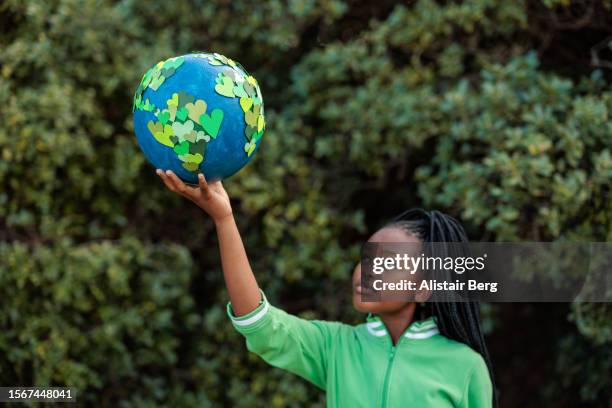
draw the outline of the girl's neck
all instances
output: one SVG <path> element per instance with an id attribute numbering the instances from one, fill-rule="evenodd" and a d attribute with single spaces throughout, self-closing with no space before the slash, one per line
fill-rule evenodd
<path id="1" fill-rule="evenodd" d="M 391 313 L 383 313 L 379 314 L 380 318 L 383 322 L 392 339 L 393 344 L 396 345 L 401 336 L 413 321 L 416 308 L 416 302 L 410 302 L 399 310 Z"/>

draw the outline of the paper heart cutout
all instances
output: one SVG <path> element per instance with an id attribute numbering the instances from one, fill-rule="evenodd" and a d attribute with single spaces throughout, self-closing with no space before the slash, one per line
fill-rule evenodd
<path id="1" fill-rule="evenodd" d="M 244 97 L 240 98 L 240 105 L 244 112 L 246 112 L 250 110 L 250 109 L 253 105 L 253 99 L 248 97 Z"/>
<path id="2" fill-rule="evenodd" d="M 228 59 L 223 55 L 218 53 L 213 53 L 213 54 L 217 59 L 225 64 L 227 64 Z"/>
<path id="3" fill-rule="evenodd" d="M 252 138 L 254 133 L 256 133 L 256 128 L 247 126 L 246 125 L 244 133 L 246 138 L 249 140 Z"/>
<path id="4" fill-rule="evenodd" d="M 196 135 L 195 141 L 197 142 L 201 140 L 208 142 L 211 140 L 210 136 L 208 135 L 203 131 L 198 131 Z"/>
<path id="5" fill-rule="evenodd" d="M 235 84 L 238 85 L 242 86 L 245 81 L 246 81 L 246 77 L 242 72 L 237 69 L 234 69 L 233 71 L 235 76 L 234 79 Z"/>
<path id="6" fill-rule="evenodd" d="M 174 121 L 176 117 L 177 107 L 172 105 L 168 105 L 168 109 L 167 109 L 170 115 L 170 121 Z"/>
<path id="7" fill-rule="evenodd" d="M 181 91 L 178 95 L 179 107 L 184 107 L 186 104 L 191 103 L 195 100 L 195 97 L 185 91 Z"/>
<path id="8" fill-rule="evenodd" d="M 147 98 L 144 104 L 141 105 L 142 110 L 148 111 L 152 111 L 155 109 L 155 105 L 151 104 L 148 98 Z"/>
<path id="9" fill-rule="evenodd" d="M 187 153 L 180 156 L 179 157 L 180 160 L 187 163 L 193 163 L 197 165 L 198 165 L 203 161 L 204 157 L 199 153 L 191 154 L 192 153 Z"/>
<path id="10" fill-rule="evenodd" d="M 263 128 L 262 130 L 258 132 L 253 134 L 251 140 L 255 142 L 259 141 L 262 137 L 264 132 Z"/>
<path id="11" fill-rule="evenodd" d="M 164 110 L 157 115 L 157 117 L 162 124 L 165 125 L 170 119 L 170 113 L 168 110 Z"/>
<path id="12" fill-rule="evenodd" d="M 175 73 L 175 68 L 162 68 L 161 71 L 161 75 L 167 78 Z"/>
<path id="13" fill-rule="evenodd" d="M 263 129 L 265 125 L 265 120 L 263 115 L 259 115 L 257 123 L 257 128 L 258 132 L 261 132 Z"/>
<path id="14" fill-rule="evenodd" d="M 187 154 L 189 151 L 189 142 L 185 140 L 180 143 L 176 145 L 175 145 L 173 149 L 176 154 L 180 156 L 183 155 Z"/>
<path id="15" fill-rule="evenodd" d="M 243 82 L 236 84 L 233 89 L 233 92 L 236 97 L 244 98 L 249 96 L 247 92 L 244 89 L 244 85 L 243 87 L 244 82 Z"/>
<path id="16" fill-rule="evenodd" d="M 249 156 L 250 157 L 254 151 L 256 147 L 256 144 L 252 144 L 247 152 L 247 156 Z"/>
<path id="17" fill-rule="evenodd" d="M 223 76 L 221 77 L 220 78 L 221 82 L 216 85 L 215 86 L 215 91 L 221 95 L 224 96 L 232 98 L 235 96 L 233 90 L 234 87 L 233 82 L 230 78 L 222 74 L 219 74 Z"/>
<path id="18" fill-rule="evenodd" d="M 163 125 L 159 122 L 149 121 L 147 126 L 150 131 L 155 139 L 160 143 L 169 147 L 173 147 L 174 145 L 170 139 L 173 135 L 173 128 L 169 125 Z"/>
<path id="19" fill-rule="evenodd" d="M 176 117 L 177 119 L 181 121 L 185 121 L 186 120 L 188 115 L 188 111 L 185 107 L 181 107 L 181 108 L 177 110 Z"/>
<path id="20" fill-rule="evenodd" d="M 251 141 L 246 143 L 244 149 L 247 154 L 247 156 L 250 156 L 252 154 L 256 147 L 256 143 L 253 141 Z"/>
<path id="21" fill-rule="evenodd" d="M 197 142 L 189 145 L 189 153 L 194 154 L 201 154 L 203 157 L 205 152 L 207 144 L 204 140 L 201 140 Z"/>
<path id="22" fill-rule="evenodd" d="M 154 136 L 158 133 L 163 132 L 163 126 L 161 123 L 157 122 L 155 122 L 151 120 L 151 121 L 148 122 L 147 126 L 152 135 Z"/>
<path id="23" fill-rule="evenodd" d="M 212 110 L 211 115 L 205 114 L 201 115 L 199 119 L 199 123 L 203 128 L 213 139 L 217 137 L 219 131 L 224 117 L 224 112 L 220 109 L 216 108 Z"/>
<path id="24" fill-rule="evenodd" d="M 184 61 L 184 57 L 175 57 L 167 60 L 163 62 L 163 67 L 167 69 L 173 68 L 176 69 L 181 66 Z"/>
<path id="25" fill-rule="evenodd" d="M 249 96 L 254 97 L 256 96 L 256 91 L 254 87 L 250 84 L 248 82 L 244 82 L 243 87 L 245 91 Z"/>
<path id="26" fill-rule="evenodd" d="M 151 76 L 152 70 L 151 68 L 143 77 L 140 86 L 141 84 L 140 89 L 143 90 L 149 85 L 152 79 L 152 74 Z"/>
<path id="27" fill-rule="evenodd" d="M 153 79 L 152 79 L 148 86 L 150 88 L 155 91 L 159 90 L 158 89 L 163 83 L 165 79 L 165 77 L 161 75 L 157 77 Z"/>
<path id="28" fill-rule="evenodd" d="M 197 163 L 191 162 L 184 162 L 186 163 L 182 163 L 182 167 L 189 171 L 194 172 L 198 170 L 199 166 Z"/>
<path id="29" fill-rule="evenodd" d="M 134 98 L 133 109 L 134 112 L 137 108 L 140 109 L 141 103 L 141 95 L 137 93 Z"/>
<path id="30" fill-rule="evenodd" d="M 191 131 L 190 133 L 184 136 L 184 139 L 192 143 L 194 143 L 196 142 L 196 138 L 197 136 L 196 131 Z"/>
<path id="31" fill-rule="evenodd" d="M 244 113 L 244 120 L 248 126 L 256 128 L 257 126 L 257 121 L 259 117 L 259 114 L 252 111 L 249 111 Z"/>
<path id="32" fill-rule="evenodd" d="M 184 106 L 188 111 L 188 115 L 190 119 L 191 119 L 197 123 L 199 123 L 199 119 L 202 114 L 206 113 L 207 107 L 207 103 L 203 100 L 198 100 L 194 103 L 188 103 Z"/>
<path id="33" fill-rule="evenodd" d="M 235 72 L 231 69 L 227 69 L 223 71 L 223 75 L 224 75 L 229 78 L 233 81 L 235 81 L 236 77 L 236 76 Z"/>
<path id="34" fill-rule="evenodd" d="M 177 107 L 178 109 L 179 98 L 178 93 L 173 93 L 172 97 L 168 100 L 167 101 L 167 106 L 170 107 L 170 106 Z"/>
<path id="35" fill-rule="evenodd" d="M 172 125 L 172 129 L 174 134 L 179 137 L 179 138 L 184 139 L 186 134 L 187 135 L 189 134 L 193 131 L 194 127 L 194 122 L 190 121 L 184 122 L 186 123 L 174 122 Z"/>

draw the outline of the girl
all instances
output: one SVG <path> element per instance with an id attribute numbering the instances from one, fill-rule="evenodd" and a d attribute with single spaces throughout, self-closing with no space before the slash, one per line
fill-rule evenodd
<path id="1" fill-rule="evenodd" d="M 271 305 L 259 287 L 251 269 L 240 235 L 234 220 L 228 195 L 219 181 L 208 184 L 201 173 L 198 187 L 188 187 L 172 172 L 157 169 L 157 173 L 168 189 L 191 200 L 212 217 L 218 236 L 224 277 L 230 299 L 226 310 L 234 326 L 246 339 L 247 348 L 272 365 L 293 372 L 326 391 L 327 407 L 491 407 L 494 403 L 491 367 L 479 320 L 479 306 L 473 303 L 429 302 L 417 309 L 417 300 L 398 302 L 361 302 L 360 263 L 355 268 L 352 279 L 354 308 L 369 314 L 367 323 L 356 326 L 333 322 L 303 320 Z M 410 210 L 374 234 L 369 241 L 381 243 L 424 242 L 467 242 L 464 230 L 453 218 L 436 211 Z"/>

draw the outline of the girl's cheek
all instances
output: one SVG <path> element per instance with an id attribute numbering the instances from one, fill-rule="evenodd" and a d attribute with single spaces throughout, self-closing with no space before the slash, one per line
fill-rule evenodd
<path id="1" fill-rule="evenodd" d="M 354 283 L 358 282 L 361 278 L 361 265 L 362 264 L 358 263 L 353 270 L 352 281 Z"/>

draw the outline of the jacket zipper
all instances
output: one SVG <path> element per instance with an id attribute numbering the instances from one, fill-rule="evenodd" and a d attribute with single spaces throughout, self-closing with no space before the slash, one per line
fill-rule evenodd
<path id="1" fill-rule="evenodd" d="M 383 408 L 387 406 L 388 392 L 389 384 L 389 380 L 390 374 L 392 367 L 397 346 L 392 346 L 389 356 L 387 368 L 385 374 L 383 385 L 383 391 L 382 402 L 381 407 Z"/>

